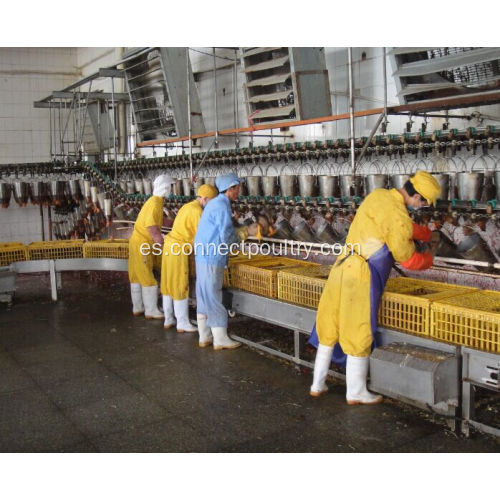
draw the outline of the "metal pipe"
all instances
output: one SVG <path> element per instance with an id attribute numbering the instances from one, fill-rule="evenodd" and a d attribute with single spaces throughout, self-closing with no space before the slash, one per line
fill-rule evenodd
<path id="1" fill-rule="evenodd" d="M 463 265 L 470 265 L 478 267 L 492 267 L 496 269 L 500 269 L 500 263 L 494 263 L 492 264 L 488 262 L 471 260 L 464 259 L 460 259 L 444 257 L 435 257 L 434 260 L 438 262 L 444 262 Z"/>
<path id="2" fill-rule="evenodd" d="M 52 117 L 52 107 L 50 107 L 49 110 L 49 124 L 50 144 L 50 158 L 52 161 L 53 155 L 53 136 Z"/>
<path id="3" fill-rule="evenodd" d="M 78 156 L 78 152 L 76 150 L 77 141 L 76 128 L 76 94 L 74 94 L 73 99 L 74 99 L 73 108 L 73 140 L 75 151 L 75 156 Z"/>
<path id="4" fill-rule="evenodd" d="M 289 139 L 294 138 L 294 134 L 286 135 L 282 135 L 264 134 L 247 134 L 243 133 L 241 134 L 235 133 L 231 133 L 229 134 L 222 134 L 225 136 L 249 137 L 257 137 L 278 138 L 285 138 Z"/>
<path id="5" fill-rule="evenodd" d="M 186 50 L 186 64 L 187 86 L 187 102 L 188 122 L 189 144 L 189 154 L 190 176 L 190 180 L 193 181 L 193 172 L 192 149 L 192 134 L 191 99 L 191 95 L 190 72 L 189 47 Z"/>
<path id="6" fill-rule="evenodd" d="M 49 240 L 52 241 L 53 237 L 53 226 L 51 210 L 51 206 L 49 204 L 48 206 L 48 224 L 49 236 Z"/>
<path id="7" fill-rule="evenodd" d="M 58 117 L 59 137 L 59 145 L 62 156 L 64 156 L 64 147 L 62 137 L 61 115 L 61 101 L 59 101 L 58 104 L 59 104 L 58 111 Z"/>
<path id="8" fill-rule="evenodd" d="M 92 87 L 92 81 L 90 81 L 89 87 L 86 99 L 85 108 L 83 118 L 83 122 L 81 128 L 81 133 L 79 141 L 79 147 L 80 151 L 82 149 L 84 132 L 85 128 L 87 114 L 88 108 L 88 102 Z"/>
<path id="9" fill-rule="evenodd" d="M 357 160 L 358 165 L 359 164 L 364 156 L 377 130 L 382 122 L 384 118 L 384 114 L 381 114 L 378 119 L 375 125 L 371 131 L 369 136 L 361 151 Z"/>
<path id="10" fill-rule="evenodd" d="M 66 119 L 66 122 L 64 127 L 63 134 L 62 139 L 63 137 L 63 142 L 65 142 L 64 140 L 66 137 L 66 135 L 69 123 L 72 113 L 74 98 L 73 98 L 69 109 L 69 113 Z M 66 111 L 67 107 L 67 101 L 65 101 L 64 104 L 65 106 L 64 108 Z M 68 156 L 69 154 L 69 147 L 68 149 Z M 70 143 L 69 141 L 66 142 Z"/>
<path id="11" fill-rule="evenodd" d="M 442 271 L 450 273 L 466 275 L 480 276 L 482 278 L 488 278 L 499 279 L 498 274 L 493 274 L 481 271 L 482 272 L 455 268 L 457 267 L 450 267 L 442 265 L 433 265 L 432 269 L 438 271 Z"/>
<path id="12" fill-rule="evenodd" d="M 116 136 L 116 117 L 115 112 L 114 89 L 114 79 L 115 78 L 111 77 L 111 93 L 112 101 L 113 123 L 113 143 L 114 165 L 115 169 L 114 173 L 114 177 L 115 183 L 117 180 L 117 167 Z M 99 113 L 99 108 L 98 111 Z"/>
<path id="13" fill-rule="evenodd" d="M 97 140 L 99 155 L 100 157 L 103 151 L 103 150 L 101 138 L 102 138 L 101 121 L 100 115 L 101 117 L 100 109 L 98 109 L 97 116 L 97 127 L 98 135 Z"/>
<path id="14" fill-rule="evenodd" d="M 45 233 L 44 222 L 43 209 L 43 205 L 41 201 L 39 206 L 40 208 L 41 225 L 42 235 L 42 241 L 45 241 Z"/>
<path id="15" fill-rule="evenodd" d="M 352 49 L 350 46 L 348 49 L 348 62 L 349 84 L 349 103 L 350 125 L 350 139 L 351 163 L 352 173 L 354 176 L 356 167 L 355 150 L 355 144 L 354 113 L 353 80 Z"/>
<path id="16" fill-rule="evenodd" d="M 128 153 L 127 127 L 126 112 L 127 106 L 125 102 L 120 102 L 118 106 L 118 119 L 119 141 L 119 153 L 124 156 Z M 121 93 L 125 93 L 125 78 L 120 78 L 119 88 Z M 124 48 L 121 46 L 118 50 L 118 60 L 121 60 L 123 58 Z"/>
<path id="17" fill-rule="evenodd" d="M 215 46 L 213 49 L 213 62 L 214 84 L 214 90 L 215 118 L 215 138 L 214 145 L 217 150 L 219 144 L 218 140 L 219 136 L 218 129 L 218 113 L 217 90 L 217 78 L 216 63 Z"/>
<path id="18" fill-rule="evenodd" d="M 235 49 L 235 56 L 233 70 L 233 78 L 234 100 L 234 128 L 237 129 L 239 124 L 238 107 L 238 97 L 237 74 L 237 49 Z M 235 147 L 239 149 L 240 142 L 239 135 L 236 131 L 235 136 Z"/>
<path id="19" fill-rule="evenodd" d="M 205 153 L 205 154 L 202 159 L 199 165 L 198 166 L 198 170 L 200 170 L 206 158 L 212 147 L 215 143 L 215 139 L 211 144 L 210 146 Z"/>
<path id="20" fill-rule="evenodd" d="M 108 141 L 107 145 L 108 155 L 108 162 L 109 160 L 109 156 L 111 148 L 110 139 L 110 119 L 108 119 L 107 121 L 106 119 L 107 133 L 107 137 Z M 109 115 L 109 102 L 106 98 L 105 102 L 105 106 L 108 113 Z"/>
<path id="21" fill-rule="evenodd" d="M 384 119 L 383 132 L 384 134 L 387 130 L 387 122 L 388 124 L 387 115 L 387 83 L 386 62 L 386 49 L 387 48 L 383 47 L 383 71 L 384 93 Z"/>
<path id="22" fill-rule="evenodd" d="M 470 120 L 472 116 L 468 115 L 453 115 L 445 114 L 421 113 L 411 113 L 406 112 L 402 113 L 392 113 L 395 115 L 401 115 L 406 116 L 410 114 L 413 116 L 418 116 L 432 118 L 437 118 L 448 119 L 448 118 L 465 119 Z"/>

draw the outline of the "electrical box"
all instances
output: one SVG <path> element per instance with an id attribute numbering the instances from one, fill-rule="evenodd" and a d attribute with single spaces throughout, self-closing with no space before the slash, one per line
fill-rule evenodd
<path id="1" fill-rule="evenodd" d="M 431 406 L 443 403 L 456 406 L 458 402 L 458 358 L 453 354 L 404 343 L 392 343 L 375 349 L 370 358 L 370 388 L 376 392 L 395 397 L 400 397 Z"/>

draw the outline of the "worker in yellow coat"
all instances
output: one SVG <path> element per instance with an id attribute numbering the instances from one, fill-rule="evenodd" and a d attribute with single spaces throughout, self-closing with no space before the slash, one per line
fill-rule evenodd
<path id="1" fill-rule="evenodd" d="M 158 307 L 158 284 L 153 275 L 153 269 L 156 252 L 160 256 L 163 243 L 163 236 L 161 232 L 163 217 L 163 208 L 164 198 L 170 194 L 173 181 L 169 175 L 164 174 L 157 177 L 153 183 L 153 194 L 144 204 L 134 225 L 134 230 L 129 240 L 129 263 L 128 268 L 134 317 L 144 314 L 146 319 L 163 319 L 163 314 Z"/>
<path id="2" fill-rule="evenodd" d="M 164 239 L 161 274 L 161 291 L 163 298 L 163 307 L 165 319 L 163 328 L 168 329 L 176 325 L 178 333 L 197 332 L 197 328 L 190 323 L 188 312 L 189 278 L 189 256 L 192 252 L 194 239 L 202 212 L 207 203 L 219 193 L 213 185 L 204 184 L 198 188 L 196 199 L 184 205 L 177 214 L 171 231 Z"/>
<path id="3" fill-rule="evenodd" d="M 316 334 L 319 343 L 315 361 L 313 380 L 310 395 L 316 398 L 328 390 L 325 381 L 332 359 L 346 363 L 346 399 L 348 404 L 375 404 L 381 402 L 382 397 L 368 392 L 366 385 L 372 342 L 377 329 L 377 316 L 382 293 L 394 262 L 399 262 L 403 267 L 414 270 L 428 269 L 433 264 L 433 253 L 437 244 L 428 228 L 413 223 L 407 211 L 417 209 L 427 204 L 434 205 L 441 192 L 440 186 L 434 177 L 425 171 L 419 171 L 400 189 L 377 189 L 368 195 L 359 207 L 349 230 L 343 252 L 333 266 L 319 302 L 315 328 L 311 336 L 313 344 Z M 413 240 L 432 241 L 430 253 L 417 253 Z"/>

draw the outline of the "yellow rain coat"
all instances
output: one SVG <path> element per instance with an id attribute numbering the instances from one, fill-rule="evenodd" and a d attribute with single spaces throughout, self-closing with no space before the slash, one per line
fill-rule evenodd
<path id="1" fill-rule="evenodd" d="M 413 233 L 413 225 L 402 196 L 396 189 L 377 189 L 368 195 L 360 206 L 348 232 L 345 250 L 350 254 L 349 243 L 354 252 L 352 256 L 347 256 L 343 251 L 333 266 L 319 303 L 316 321 L 316 328 L 320 345 L 333 346 L 338 342 L 346 355 L 365 357 L 370 355 L 372 340 L 371 309 L 370 297 L 371 287 L 371 272 L 367 260 L 385 245 L 394 259 L 399 262 L 408 261 L 416 251 L 412 237 Z"/>
<path id="2" fill-rule="evenodd" d="M 182 206 L 175 218 L 171 232 L 165 237 L 161 273 L 161 291 L 162 295 L 168 295 L 174 300 L 183 300 L 188 298 L 189 292 L 189 256 L 188 252 L 193 249 L 193 244 L 199 221 L 202 214 L 202 208 L 198 200 L 194 200 Z"/>
<path id="3" fill-rule="evenodd" d="M 151 196 L 144 204 L 138 216 L 134 226 L 134 230 L 129 240 L 129 265 L 128 269 L 129 275 L 129 281 L 132 283 L 139 283 L 142 287 L 156 286 L 157 282 L 152 274 L 155 257 L 152 252 L 154 242 L 146 228 L 153 226 L 157 226 L 161 228 L 163 220 L 163 197 L 159 196 Z M 141 254 L 141 244 L 145 248 L 151 250 L 148 255 Z"/>

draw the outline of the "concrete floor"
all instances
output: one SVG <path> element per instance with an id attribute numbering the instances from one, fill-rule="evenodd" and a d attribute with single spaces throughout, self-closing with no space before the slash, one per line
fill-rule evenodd
<path id="1" fill-rule="evenodd" d="M 164 331 L 160 322 L 134 318 L 130 314 L 128 287 L 123 281 L 98 281 L 96 276 L 65 276 L 59 302 L 51 303 L 47 276 L 21 277 L 15 302 L 10 309 L 2 304 L 0 310 L 0 452 L 479 452 L 500 452 L 500 443 L 492 437 L 476 434 L 469 439 L 455 436 L 439 421 L 408 406 L 393 402 L 371 407 L 350 407 L 345 404 L 345 386 L 333 383 L 330 393 L 319 401 L 307 396 L 312 374 L 298 372 L 293 366 L 265 356 L 246 347 L 233 351 L 214 352 L 211 348 L 198 349 L 196 336 Z M 232 327 L 236 333 L 241 320 Z"/>

